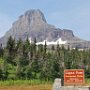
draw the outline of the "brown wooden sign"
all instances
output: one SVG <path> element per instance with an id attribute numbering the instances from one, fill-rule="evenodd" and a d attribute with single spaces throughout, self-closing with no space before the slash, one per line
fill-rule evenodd
<path id="1" fill-rule="evenodd" d="M 84 70 L 82 69 L 71 69 L 69 70 L 64 70 L 64 85 L 80 85 L 84 84 L 85 80 L 84 79 Z"/>

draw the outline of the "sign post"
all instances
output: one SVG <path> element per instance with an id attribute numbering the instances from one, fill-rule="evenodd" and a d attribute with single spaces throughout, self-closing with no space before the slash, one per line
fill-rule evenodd
<path id="1" fill-rule="evenodd" d="M 75 85 L 73 86 L 78 85 L 83 85 L 85 83 L 84 76 L 84 70 L 82 69 L 66 69 L 68 70 L 64 70 L 64 85 Z"/>

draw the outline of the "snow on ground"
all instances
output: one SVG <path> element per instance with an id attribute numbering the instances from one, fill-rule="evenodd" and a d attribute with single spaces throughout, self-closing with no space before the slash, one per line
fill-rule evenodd
<path id="1" fill-rule="evenodd" d="M 68 41 L 63 41 L 60 37 L 58 40 L 54 41 L 50 41 L 44 40 L 41 42 L 37 42 L 36 45 L 41 45 L 39 44 L 44 45 L 45 45 L 45 43 L 48 45 L 53 45 L 62 44 L 66 44 L 67 42 Z M 31 38 L 29 38 L 30 44 L 31 42 Z"/>

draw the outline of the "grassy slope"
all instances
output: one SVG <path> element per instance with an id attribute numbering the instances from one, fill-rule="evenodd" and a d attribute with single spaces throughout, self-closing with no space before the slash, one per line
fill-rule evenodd
<path id="1" fill-rule="evenodd" d="M 16 81 L 10 80 L 8 81 L 0 81 L 0 90 L 51 90 L 52 88 L 52 83 L 51 82 L 47 82 L 43 81 L 42 82 L 39 80 L 18 80 Z M 90 79 L 86 79 L 86 84 L 84 85 L 89 85 L 90 87 Z"/>
<path id="2" fill-rule="evenodd" d="M 86 84 L 84 84 L 90 86 L 90 79 L 86 79 Z"/>
<path id="3" fill-rule="evenodd" d="M 48 82 L 39 80 L 14 80 L 16 81 L 12 80 L 8 80 L 4 81 L 0 81 L 0 86 L 7 86 L 18 85 L 16 86 L 23 85 L 39 85 L 44 84 L 42 85 L 47 84 L 52 84 L 52 82 Z"/>
<path id="4" fill-rule="evenodd" d="M 39 80 L 18 80 L 12 81 L 14 80 L 9 80 L 7 81 L 0 81 L 0 90 L 51 90 L 52 86 L 52 82 L 48 82 L 42 81 L 42 82 Z"/>

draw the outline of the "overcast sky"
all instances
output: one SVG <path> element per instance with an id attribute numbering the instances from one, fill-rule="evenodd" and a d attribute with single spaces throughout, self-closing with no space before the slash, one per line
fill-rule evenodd
<path id="1" fill-rule="evenodd" d="M 58 28 L 64 29 L 68 29 L 73 30 L 74 34 L 79 37 L 86 40 L 90 40 L 90 0 L 0 0 L 0 37 L 2 37 L 6 32 L 7 31 L 11 28 L 13 22 L 16 21 L 21 14 L 24 14 L 24 12 L 30 9 L 39 9 L 43 12 L 46 19 L 48 23 L 54 25 Z"/>

